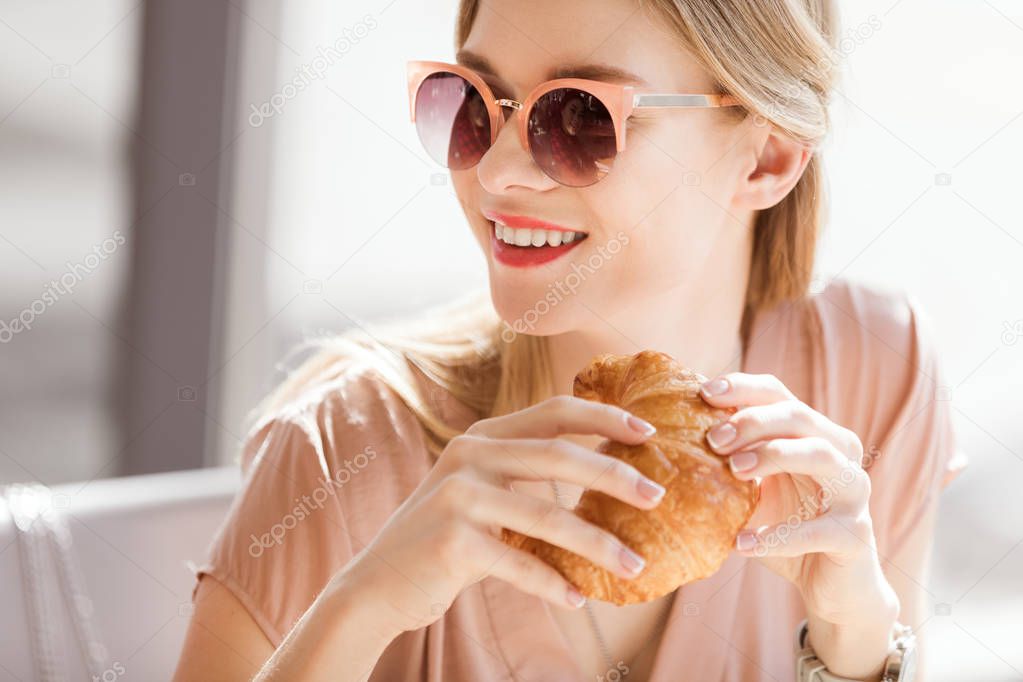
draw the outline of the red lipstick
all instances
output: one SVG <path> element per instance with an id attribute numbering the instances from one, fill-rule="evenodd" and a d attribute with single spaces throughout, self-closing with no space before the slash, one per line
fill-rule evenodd
<path id="1" fill-rule="evenodd" d="M 549 243 L 538 247 L 530 245 L 522 246 L 511 244 L 497 238 L 494 221 L 503 225 L 505 230 L 515 229 L 547 230 L 567 233 L 580 232 L 567 227 L 530 217 L 503 214 L 484 210 L 484 216 L 491 220 L 490 231 L 491 252 L 498 262 L 513 267 L 529 267 L 544 264 L 560 257 L 575 247 L 585 239 L 585 234 L 576 237 L 574 241 L 554 246 Z"/>
<path id="2" fill-rule="evenodd" d="M 544 229 L 568 232 L 575 231 L 581 231 L 542 220 L 526 216 L 511 215 L 488 211 L 484 211 L 483 214 L 489 220 L 514 228 Z"/>

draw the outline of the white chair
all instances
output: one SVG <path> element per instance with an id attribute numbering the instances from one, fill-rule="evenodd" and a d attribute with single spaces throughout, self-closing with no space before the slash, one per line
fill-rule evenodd
<path id="1" fill-rule="evenodd" d="M 72 566 L 67 583 L 60 580 L 59 561 L 38 562 L 60 554 L 61 543 L 38 533 L 20 533 L 14 521 L 19 517 L 25 527 L 25 501 L 35 499 L 8 488 L 9 498 L 21 497 L 20 513 L 0 497 L 0 682 L 26 682 L 30 680 L 165 680 L 172 677 L 191 611 L 192 565 L 202 562 L 213 535 L 223 518 L 241 480 L 237 467 L 211 469 L 120 478 L 57 486 L 41 492 L 42 503 L 65 521 Z M 48 657 L 33 646 L 33 595 L 49 595 L 45 629 L 57 632 L 51 644 L 52 669 L 40 669 L 36 659 Z M 94 639 L 102 646 L 93 646 L 91 669 L 79 641 Z M 84 618 L 73 618 L 71 603 Z M 46 526 L 32 523 L 33 530 Z M 86 595 L 71 598 L 66 593 Z"/>

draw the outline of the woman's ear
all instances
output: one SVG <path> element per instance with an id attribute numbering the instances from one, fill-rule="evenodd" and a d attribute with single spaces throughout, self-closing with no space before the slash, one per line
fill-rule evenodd
<path id="1" fill-rule="evenodd" d="M 805 171 L 813 152 L 813 148 L 786 135 L 771 127 L 759 146 L 759 151 L 756 155 L 754 167 L 741 181 L 735 200 L 738 205 L 749 210 L 763 210 L 778 204 L 792 189 Z"/>

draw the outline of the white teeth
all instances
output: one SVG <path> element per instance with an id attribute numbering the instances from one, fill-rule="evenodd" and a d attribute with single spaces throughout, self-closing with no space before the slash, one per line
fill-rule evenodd
<path id="1" fill-rule="evenodd" d="M 513 228 L 494 222 L 494 233 L 496 238 L 508 244 L 523 247 L 530 246 L 534 247 L 553 246 L 570 243 L 578 239 L 582 239 L 586 233 L 557 230 L 547 230 L 523 228 Z"/>

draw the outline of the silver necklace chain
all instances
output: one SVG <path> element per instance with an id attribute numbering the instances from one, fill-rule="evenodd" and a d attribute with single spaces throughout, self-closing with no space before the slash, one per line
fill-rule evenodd
<path id="1" fill-rule="evenodd" d="M 600 650 L 605 660 L 608 671 L 615 667 L 611 652 L 593 611 L 588 598 L 583 605 Z M 557 481 L 551 480 L 550 484 L 554 493 L 556 504 L 563 508 L 569 508 L 567 504 L 563 503 L 562 495 L 559 487 Z"/>

